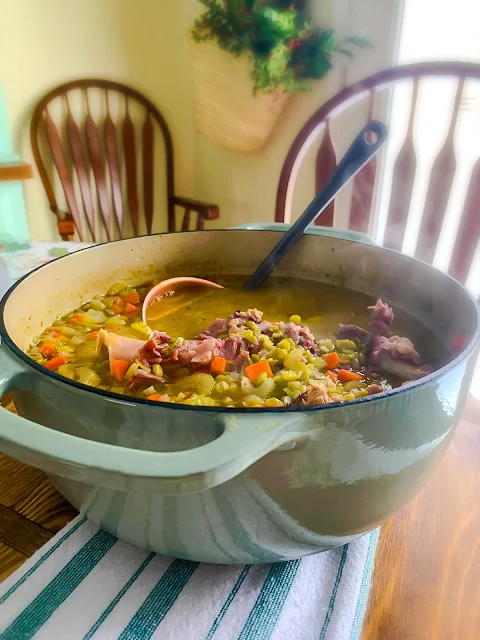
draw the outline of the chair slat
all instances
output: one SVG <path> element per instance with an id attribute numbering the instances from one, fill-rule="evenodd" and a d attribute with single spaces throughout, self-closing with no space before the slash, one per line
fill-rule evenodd
<path id="1" fill-rule="evenodd" d="M 464 78 L 459 80 L 447 137 L 433 164 L 429 181 L 422 220 L 415 252 L 416 257 L 429 263 L 433 262 L 451 191 L 456 169 L 456 162 L 454 144 L 454 136 L 464 83 Z"/>
<path id="2" fill-rule="evenodd" d="M 90 159 L 97 191 L 98 200 L 101 217 L 108 241 L 111 240 L 110 208 L 100 143 L 100 137 L 98 128 L 90 112 L 87 91 L 85 88 L 85 96 L 87 109 L 87 113 L 85 123 L 85 131 Z"/>
<path id="3" fill-rule="evenodd" d="M 196 229 L 197 231 L 201 231 L 204 230 L 205 226 L 205 220 L 202 214 L 198 213 L 197 218 L 197 222 Z"/>
<path id="4" fill-rule="evenodd" d="M 375 155 L 362 169 L 355 178 L 352 199 L 349 222 L 349 228 L 355 231 L 366 233 L 368 229 L 370 217 L 377 166 L 377 160 Z"/>
<path id="5" fill-rule="evenodd" d="M 337 165 L 335 152 L 331 135 L 329 119 L 325 120 L 325 129 L 323 138 L 316 158 L 315 175 L 315 184 L 316 194 L 320 191 L 330 178 Z M 334 204 L 332 201 L 321 215 L 316 219 L 314 224 L 318 226 L 325 226 L 332 227 L 334 220 Z"/>
<path id="6" fill-rule="evenodd" d="M 47 110 L 45 112 L 45 129 L 47 138 L 52 154 L 53 159 L 62 185 L 69 210 L 73 220 L 80 241 L 83 241 L 83 236 L 79 212 L 77 205 L 73 186 L 66 162 L 62 147 L 62 143 L 57 129 Z"/>
<path id="7" fill-rule="evenodd" d="M 377 156 L 375 155 L 360 171 L 354 178 L 354 182 L 349 220 L 349 229 L 364 233 L 368 231 L 370 217 L 373 199 L 373 195 L 377 168 Z M 368 122 L 372 121 L 374 116 L 375 90 L 371 90 L 370 93 L 368 115 Z"/>
<path id="8" fill-rule="evenodd" d="M 143 155 L 142 159 L 143 165 L 143 183 L 144 205 L 145 218 L 146 222 L 147 233 L 151 234 L 153 221 L 154 195 L 154 134 L 152 121 L 149 113 L 147 112 L 142 131 L 142 146 Z"/>
<path id="9" fill-rule="evenodd" d="M 111 116 L 108 101 L 108 92 L 106 92 L 107 110 L 106 117 L 104 123 L 104 141 L 111 186 L 114 216 L 120 239 L 123 237 L 123 209 L 122 192 L 118 148 L 116 127 Z"/>
<path id="10" fill-rule="evenodd" d="M 126 111 L 123 126 L 123 138 L 127 186 L 127 193 L 130 213 L 134 234 L 138 236 L 138 192 L 137 187 L 136 164 L 135 135 L 134 125 L 128 109 L 128 103 L 126 99 Z"/>
<path id="11" fill-rule="evenodd" d="M 405 140 L 394 164 L 392 185 L 385 235 L 383 245 L 401 252 L 410 208 L 416 172 L 416 155 L 413 140 L 413 134 L 417 101 L 418 95 L 419 81 L 417 78 L 413 84 L 411 104 L 409 119 Z"/>
<path id="12" fill-rule="evenodd" d="M 461 217 L 454 248 L 449 267 L 449 273 L 460 282 L 465 283 L 469 274 L 477 246 L 480 235 L 480 217 L 479 213 L 480 193 L 480 159 L 478 159 L 473 168 Z"/>
<path id="13" fill-rule="evenodd" d="M 79 128 L 72 115 L 69 106 L 66 121 L 66 129 L 73 163 L 77 176 L 81 194 L 87 224 L 92 240 L 95 240 L 95 230 L 94 209 L 88 174 L 86 167 L 81 138 L 80 132 Z"/>
<path id="14" fill-rule="evenodd" d="M 181 230 L 184 232 L 184 231 L 188 231 L 190 227 L 191 215 L 191 211 L 188 209 L 186 209 L 183 217 Z"/>

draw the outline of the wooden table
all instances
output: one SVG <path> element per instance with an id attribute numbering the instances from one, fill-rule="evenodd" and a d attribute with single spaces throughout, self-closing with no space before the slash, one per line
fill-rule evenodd
<path id="1" fill-rule="evenodd" d="M 64 499 L 41 471 L 16 461 L 0 453 L 0 582 L 14 571 L 30 556 L 77 515 L 77 511 Z M 14 408 L 11 404 L 7 408 Z"/>
<path id="2" fill-rule="evenodd" d="M 480 402 L 470 397 L 455 436 L 439 468 L 415 499 L 383 526 L 377 552 L 370 599 L 362 640 L 478 640 L 480 636 Z M 0 454 L 0 580 L 18 568 L 22 562 L 76 515 L 75 509 L 65 501 L 40 471 L 21 464 Z"/>

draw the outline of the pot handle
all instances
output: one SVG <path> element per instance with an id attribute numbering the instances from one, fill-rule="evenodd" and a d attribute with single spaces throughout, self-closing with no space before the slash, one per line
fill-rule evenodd
<path id="1" fill-rule="evenodd" d="M 186 451 L 159 452 L 128 448 L 89 440 L 51 429 L 21 417 L 2 408 L 0 420 L 0 450 L 23 462 L 40 468 L 49 473 L 93 485 L 134 492 L 148 492 L 169 495 L 199 491 L 221 484 L 233 478 L 269 452 L 291 440 L 304 434 L 306 415 L 301 413 L 279 414 L 275 412 L 250 414 L 224 413 L 219 416 L 223 429 L 222 434 L 210 443 Z M 0 396 L 17 386 L 18 376 L 29 375 L 21 363 L 2 345 L 0 349 Z"/>
<path id="2" fill-rule="evenodd" d="M 18 386 L 15 382 L 20 376 L 26 376 L 26 371 L 20 362 L 6 354 L 6 349 L 4 345 L 2 345 L 0 340 L 0 399 L 4 397 L 9 391 Z"/>

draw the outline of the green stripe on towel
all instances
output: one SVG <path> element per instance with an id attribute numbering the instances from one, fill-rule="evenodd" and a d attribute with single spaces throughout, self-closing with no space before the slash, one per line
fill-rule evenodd
<path id="1" fill-rule="evenodd" d="M 238 640 L 253 640 L 258 637 L 264 640 L 269 639 L 282 610 L 286 599 L 289 593 L 301 562 L 300 559 L 274 564 L 271 569 L 264 583 L 255 603 L 249 615 L 239 636 Z"/>
<path id="2" fill-rule="evenodd" d="M 23 611 L 1 635 L 2 640 L 18 640 L 22 638 L 31 638 L 61 605 L 66 599 L 88 575 L 116 542 L 117 538 L 103 531 L 98 531 L 51 581 L 41 592 Z"/>
<path id="3" fill-rule="evenodd" d="M 319 640 L 324 640 L 331 618 L 334 609 L 336 598 L 344 567 L 346 560 L 348 549 L 348 544 L 343 547 L 338 570 L 331 596 L 326 616 L 320 633 Z"/>
<path id="4" fill-rule="evenodd" d="M 380 529 L 378 528 L 370 533 L 369 545 L 362 578 L 359 595 L 351 632 L 350 640 L 359 640 L 363 626 L 363 621 L 367 606 L 368 597 L 371 584 L 372 573 L 374 566 L 374 559 L 379 537 Z"/>
<path id="5" fill-rule="evenodd" d="M 67 539 L 81 526 L 86 522 L 86 518 L 84 516 L 52 546 L 18 581 L 8 589 L 0 599 L 0 606 L 26 581 L 60 546 L 66 539 Z"/>
<path id="6" fill-rule="evenodd" d="M 211 628 L 205 639 L 206 640 L 211 640 L 216 632 L 220 624 L 234 599 L 245 579 L 251 566 L 252 565 L 247 565 L 242 571 L 231 591 L 224 603 Z"/>
<path id="7" fill-rule="evenodd" d="M 149 555 L 114 598 L 85 636 L 83 640 L 90 640 L 90 639 L 113 610 L 118 603 L 122 598 L 155 556 L 155 552 L 151 552 Z"/>
<path id="8" fill-rule="evenodd" d="M 197 567 L 199 563 L 183 560 L 174 560 L 130 621 L 119 637 L 119 640 L 149 640 L 155 631 L 175 602 Z"/>

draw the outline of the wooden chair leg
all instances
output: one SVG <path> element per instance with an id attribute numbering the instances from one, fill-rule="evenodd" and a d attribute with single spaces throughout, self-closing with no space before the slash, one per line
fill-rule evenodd
<path id="1" fill-rule="evenodd" d="M 74 237 L 75 231 L 74 222 L 73 224 L 73 219 L 69 218 L 57 221 L 57 226 L 59 234 L 64 241 L 72 241 Z"/>

